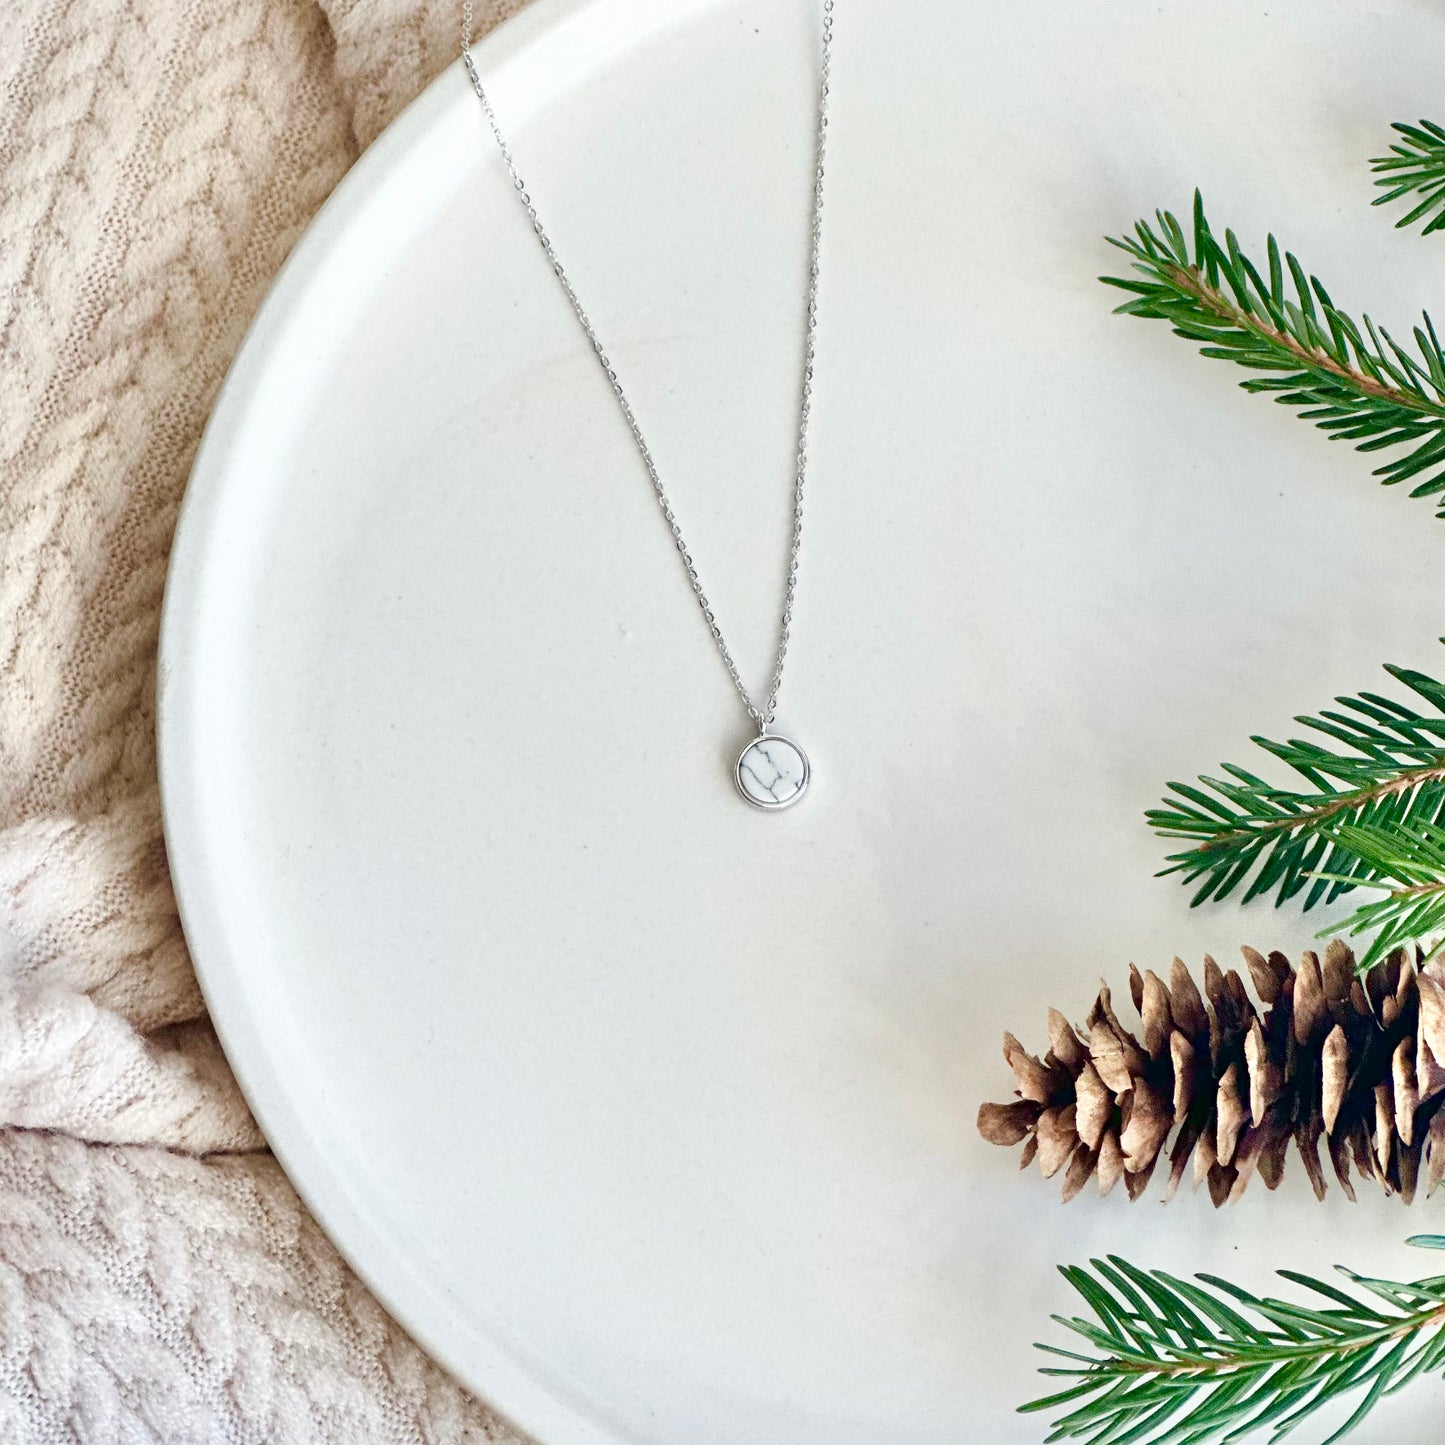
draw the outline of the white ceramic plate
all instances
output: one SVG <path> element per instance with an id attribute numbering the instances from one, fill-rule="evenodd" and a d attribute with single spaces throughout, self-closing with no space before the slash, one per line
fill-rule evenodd
<path id="1" fill-rule="evenodd" d="M 1314 1204 L 1300 1175 L 1219 1215 L 1203 1200 L 1075 1203 L 975 1137 L 975 1107 L 1011 1088 L 997 1045 L 1006 1026 L 1039 1045 L 1049 1002 L 1083 1015 L 1099 978 L 1249 942 L 1299 949 L 1314 921 L 1231 904 L 1191 915 L 1140 816 L 1168 779 L 1249 755 L 1248 733 L 1288 734 L 1291 715 L 1382 681 L 1387 659 L 1439 670 L 1441 523 L 1367 478 L 1367 462 L 1258 398 L 1158 326 L 1114 317 L 1096 274 L 1123 264 L 1101 238 L 1202 185 L 1215 215 L 1257 249 L 1273 224 L 1349 305 L 1403 328 L 1438 294 L 1440 243 L 1398 233 L 1366 203 L 1389 121 L 1437 112 L 1445 19 L 1411 0 L 1235 0 L 1199 7 L 839 2 L 812 486 L 798 619 L 780 720 L 812 753 L 813 789 L 797 811 L 768 817 L 739 802 L 728 771 L 747 730 L 678 568 L 623 421 L 530 233 L 459 69 L 446 73 L 361 161 L 296 250 L 236 363 L 199 456 L 176 547 L 162 645 L 162 753 L 168 838 L 188 935 L 229 1054 L 286 1168 L 356 1268 L 448 1367 L 551 1445 L 933 1445 L 1042 1439 L 1012 1408 L 1037 1389 L 1031 1343 L 1070 1300 L 1052 1265 L 1110 1249 L 1177 1270 L 1217 1269 L 1262 1286 L 1269 1266 L 1420 1269 L 1400 1240 L 1435 1215 L 1384 1202 Z M 534 197 L 637 405 L 734 648 L 754 683 L 764 677 L 782 565 L 799 360 L 817 10 L 814 0 L 540 0 L 480 52 Z M 1427 1386 L 1382 1408 L 1363 1440 L 1422 1439 L 1439 1406 Z"/>

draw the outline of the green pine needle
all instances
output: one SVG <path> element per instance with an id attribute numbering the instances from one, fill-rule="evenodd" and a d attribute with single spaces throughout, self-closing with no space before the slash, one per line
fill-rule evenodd
<path id="1" fill-rule="evenodd" d="M 1397 227 L 1405 227 L 1426 219 L 1422 235 L 1445 229 L 1445 128 L 1423 119 L 1416 125 L 1395 122 L 1393 128 L 1404 140 L 1392 146 L 1388 155 L 1372 159 L 1371 170 L 1380 177 L 1375 183 L 1385 191 L 1374 200 L 1373 205 L 1385 205 L 1407 195 L 1419 197 L 1418 203 L 1396 222 Z"/>
<path id="2" fill-rule="evenodd" d="M 1224 1279 L 1200 1274 L 1195 1283 L 1112 1256 L 1060 1271 L 1086 1302 L 1094 1318 L 1052 1317 L 1086 1342 L 1087 1354 L 1039 1344 L 1038 1348 L 1064 1362 L 1039 1372 L 1066 1382 L 1061 1390 L 1020 1407 L 1024 1413 L 1063 1410 L 1046 1440 L 1114 1445 L 1225 1445 L 1265 1426 L 1278 1441 L 1324 1406 L 1358 1395 L 1357 1407 L 1324 1445 L 1347 1436 L 1384 1395 L 1395 1392 L 1417 1376 L 1445 1368 L 1445 1275 L 1402 1284 L 1340 1271 L 1356 1292 L 1288 1270 L 1280 1276 L 1318 1297 L 1318 1305 L 1255 1296 Z M 1441 1236 L 1417 1236 L 1408 1242 L 1431 1249 L 1445 1247 Z"/>
<path id="3" fill-rule="evenodd" d="M 1373 932 L 1371 943 L 1358 957 L 1358 970 L 1363 973 L 1397 949 L 1429 939 L 1432 956 L 1445 942 L 1445 828 L 1419 819 L 1411 823 L 1343 825 L 1331 828 L 1328 834 L 1337 847 L 1353 855 L 1376 876 L 1369 883 L 1359 884 L 1357 877 L 1345 880 L 1349 885 L 1383 889 L 1386 896 L 1359 908 L 1342 927 L 1351 936 Z M 1338 934 L 1341 927 L 1323 929 L 1319 937 Z"/>
<path id="4" fill-rule="evenodd" d="M 1445 493 L 1445 357 L 1428 314 L 1414 330 L 1414 353 L 1363 316 L 1359 324 L 1335 306 L 1322 284 L 1268 236 L 1265 272 L 1243 254 L 1231 230 L 1219 241 L 1207 221 L 1201 196 L 1196 191 L 1191 237 L 1170 212 L 1156 212 L 1157 229 L 1141 219 L 1131 237 L 1109 239 L 1133 258 L 1138 278 L 1100 277 L 1103 282 L 1132 294 L 1119 313 L 1168 321 L 1177 335 L 1201 343 L 1202 355 L 1230 361 L 1257 374 L 1239 383 L 1247 391 L 1270 393 L 1335 439 L 1349 440 L 1362 452 L 1393 450 L 1394 456 L 1373 471 L 1385 485 L 1411 481 L 1411 497 Z M 1445 499 L 1436 514 L 1445 517 Z"/>
<path id="5" fill-rule="evenodd" d="M 1397 946 L 1429 937 L 1445 926 L 1445 768 L 1445 684 L 1416 671 L 1391 665 L 1386 670 L 1427 704 L 1424 711 L 1371 691 L 1335 699 L 1340 707 L 1295 719 L 1325 739 L 1252 740 L 1305 780 L 1307 789 L 1280 788 L 1238 765 L 1222 764 L 1223 778 L 1200 776 L 1195 784 L 1171 782 L 1162 806 L 1145 813 L 1158 835 L 1192 845 L 1169 856 L 1160 877 L 1176 873 L 1195 887 L 1194 906 L 1242 890 L 1242 902 L 1272 892 L 1277 906 L 1303 893 L 1304 910 L 1363 886 L 1383 888 L 1389 896 L 1359 909 L 1347 926 L 1351 932 L 1380 931 L 1359 962 L 1362 970 Z"/>

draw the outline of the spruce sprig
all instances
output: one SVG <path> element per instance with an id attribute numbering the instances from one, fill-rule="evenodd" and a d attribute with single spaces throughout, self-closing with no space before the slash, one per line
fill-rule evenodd
<path id="1" fill-rule="evenodd" d="M 1445 128 L 1423 119 L 1416 124 L 1396 123 L 1392 127 L 1404 140 L 1390 146 L 1390 154 L 1371 160 L 1371 170 L 1380 177 L 1375 184 L 1385 190 L 1372 203 L 1377 206 L 1391 203 L 1407 195 L 1419 195 L 1419 202 L 1395 223 L 1397 227 L 1406 227 L 1420 220 L 1426 220 L 1422 235 L 1445 228 Z"/>
<path id="2" fill-rule="evenodd" d="M 1365 906 L 1345 925 L 1348 931 L 1382 930 L 1360 961 L 1362 970 L 1394 948 L 1425 933 L 1401 934 L 1408 921 L 1445 923 L 1445 890 L 1411 897 L 1429 881 L 1425 870 L 1440 863 L 1433 880 L 1445 879 L 1445 861 L 1440 830 L 1445 824 L 1445 684 L 1412 669 L 1389 665 L 1386 670 L 1427 704 L 1424 711 L 1372 691 L 1335 699 L 1339 707 L 1295 719 L 1328 741 L 1295 738 L 1283 743 L 1256 736 L 1254 742 L 1305 780 L 1307 789 L 1280 788 L 1239 765 L 1222 763 L 1223 778 L 1200 776 L 1195 784 L 1171 782 L 1163 806 L 1147 811 L 1147 820 L 1162 837 L 1190 842 L 1190 848 L 1170 854 L 1160 876 L 1177 873 L 1197 886 L 1191 904 L 1224 898 L 1243 887 L 1243 902 L 1273 891 L 1277 906 L 1303 892 L 1306 911 L 1362 885 L 1384 887 L 1392 896 Z"/>
<path id="3" fill-rule="evenodd" d="M 1350 440 L 1361 453 L 1401 449 L 1372 473 L 1388 485 L 1412 480 L 1411 497 L 1445 492 L 1445 357 L 1428 314 L 1413 330 L 1414 354 L 1364 315 L 1358 323 L 1336 306 L 1317 277 L 1309 276 L 1293 254 L 1281 251 L 1273 235 L 1267 238 L 1267 278 L 1243 252 L 1230 229 L 1220 242 L 1207 220 L 1201 195 L 1195 192 L 1191 240 L 1172 212 L 1156 211 L 1157 227 L 1138 220 L 1134 235 L 1109 240 L 1132 257 L 1141 279 L 1105 276 L 1099 279 L 1132 295 L 1116 312 L 1168 321 L 1177 335 L 1201 343 L 1201 355 L 1233 362 L 1258 374 L 1239 383 L 1246 391 L 1270 393 L 1335 439 Z M 1445 500 L 1436 514 L 1445 517 Z"/>
<path id="4" fill-rule="evenodd" d="M 1360 907 L 1341 929 L 1324 929 L 1319 936 L 1342 931 L 1352 936 L 1373 931 L 1375 935 L 1356 961 L 1362 973 L 1397 949 L 1431 937 L 1436 940 L 1433 953 L 1445 942 L 1445 827 L 1422 820 L 1404 823 L 1357 825 L 1342 825 L 1331 831 L 1338 847 L 1347 850 L 1376 876 L 1362 885 L 1358 877 L 1346 880 L 1348 884 L 1384 889 L 1385 897 Z"/>
<path id="5" fill-rule="evenodd" d="M 1318 1298 L 1320 1305 L 1257 1296 L 1226 1280 L 1203 1273 L 1190 1282 L 1160 1270 L 1146 1271 L 1113 1254 L 1090 1262 L 1093 1269 L 1065 1265 L 1060 1271 L 1086 1302 L 1094 1318 L 1052 1316 L 1091 1346 L 1092 1354 L 1037 1345 L 1068 1364 L 1040 1369 L 1042 1374 L 1072 1381 L 1066 1388 L 1020 1407 L 1024 1413 L 1065 1409 L 1046 1441 L 1080 1440 L 1095 1445 L 1221 1445 L 1267 1426 L 1278 1441 L 1323 1407 L 1360 1392 L 1353 1414 L 1324 1443 L 1330 1445 L 1351 1432 L 1383 1396 L 1397 1391 L 1420 1374 L 1445 1369 L 1445 1275 L 1404 1283 L 1362 1276 L 1337 1266 L 1356 1292 L 1290 1270 L 1278 1274 Z M 1410 1244 L 1445 1249 L 1445 1236 L 1415 1236 Z"/>

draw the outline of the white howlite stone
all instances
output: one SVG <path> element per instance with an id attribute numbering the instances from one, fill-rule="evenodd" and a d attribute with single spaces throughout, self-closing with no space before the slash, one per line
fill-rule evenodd
<path id="1" fill-rule="evenodd" d="M 810 769 L 808 760 L 800 747 L 785 737 L 770 734 L 758 737 L 748 744 L 738 759 L 735 772 L 737 785 L 744 798 L 762 808 L 773 809 L 786 807 L 800 799 L 809 783 Z"/>

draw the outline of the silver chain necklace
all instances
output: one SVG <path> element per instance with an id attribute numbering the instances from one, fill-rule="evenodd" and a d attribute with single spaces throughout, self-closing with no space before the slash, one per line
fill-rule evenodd
<path id="1" fill-rule="evenodd" d="M 818 100 L 805 349 L 799 416 L 791 537 L 777 647 L 766 702 L 760 706 L 749 693 L 727 644 L 647 444 L 617 374 L 562 265 L 537 212 L 483 86 L 472 54 L 473 0 L 464 0 L 461 41 L 465 67 L 533 230 L 613 390 L 645 464 L 653 490 L 714 643 L 742 703 L 759 731 L 738 756 L 733 776 L 742 797 L 759 808 L 776 811 L 800 801 L 810 781 L 810 762 L 799 744 L 772 730 L 790 637 L 801 549 L 808 436 L 813 379 L 831 51 L 833 0 L 823 0 L 822 45 Z"/>

